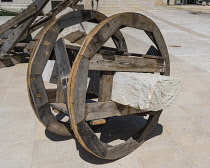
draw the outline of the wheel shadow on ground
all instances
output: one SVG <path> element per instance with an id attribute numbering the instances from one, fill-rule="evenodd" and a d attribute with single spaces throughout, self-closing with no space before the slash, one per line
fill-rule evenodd
<path id="1" fill-rule="evenodd" d="M 107 123 L 101 126 L 93 126 L 92 128 L 98 137 L 100 137 L 100 140 L 103 142 L 113 146 L 124 142 L 127 140 L 137 132 L 144 127 L 147 121 L 147 118 L 140 116 L 124 116 L 122 117 L 113 117 L 107 120 Z M 79 152 L 80 157 L 85 161 L 89 163 L 98 165 L 103 164 L 107 164 L 115 161 L 117 160 L 107 160 L 101 159 L 95 156 L 84 149 L 77 140 L 75 140 L 77 149 Z M 75 138 L 74 136 L 66 137 L 57 135 L 50 132 L 46 130 L 45 133 L 48 138 L 53 141 L 64 141 L 72 139 L 76 139 Z M 161 124 L 157 124 L 147 139 L 148 140 L 162 134 L 163 130 L 163 128 Z"/>

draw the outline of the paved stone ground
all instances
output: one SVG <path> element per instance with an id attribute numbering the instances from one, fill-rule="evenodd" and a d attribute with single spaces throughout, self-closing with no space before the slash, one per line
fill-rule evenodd
<path id="1" fill-rule="evenodd" d="M 144 144 L 131 154 L 121 159 L 112 162 L 99 159 L 90 154 L 83 149 L 73 137 L 68 138 L 57 136 L 45 130 L 35 117 L 28 101 L 26 83 L 26 78 L 27 64 L 22 64 L 12 67 L 0 69 L 0 167 L 7 168 L 61 168 L 91 168 L 95 167 L 126 168 L 130 167 L 135 168 L 175 168 L 179 167 L 190 168 L 205 168 L 210 167 L 210 162 L 209 158 L 210 150 L 210 117 L 209 113 L 210 109 L 210 34 L 210 15 L 204 11 L 198 14 L 193 13 L 189 10 L 185 11 L 177 9 L 165 8 L 159 8 L 155 10 L 142 12 L 153 19 L 159 26 L 165 38 L 169 50 L 171 61 L 171 76 L 180 77 L 182 81 L 182 86 L 180 94 L 176 102 L 171 107 L 164 110 L 159 122 L 149 139 Z M 151 42 L 143 33 L 132 29 L 123 29 L 130 51 L 135 52 L 145 52 L 145 49 L 150 46 Z M 108 142 L 112 140 L 123 139 L 116 136 L 112 131 L 105 132 L 102 127 L 101 134 L 101 138 Z M 121 124 L 132 130 L 139 124 L 139 118 L 132 118 Z M 140 121 L 145 122 L 142 118 Z"/>

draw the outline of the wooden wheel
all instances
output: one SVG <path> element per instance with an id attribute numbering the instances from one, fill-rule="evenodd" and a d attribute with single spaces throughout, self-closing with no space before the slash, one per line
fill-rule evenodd
<path id="1" fill-rule="evenodd" d="M 32 53 L 30 62 L 28 68 L 28 73 L 27 77 L 29 96 L 32 106 L 38 118 L 45 126 L 48 130 L 54 133 L 67 136 L 71 134 L 71 128 L 82 146 L 88 151 L 98 157 L 105 159 L 117 159 L 129 154 L 144 142 L 158 121 L 161 111 L 151 112 L 144 112 L 130 107 L 117 104 L 111 100 L 112 84 L 114 72 L 120 71 L 135 72 L 159 73 L 162 75 L 170 75 L 170 66 L 168 53 L 166 45 L 160 31 L 154 22 L 148 18 L 140 14 L 132 13 L 124 13 L 115 15 L 108 18 L 98 12 L 90 11 L 75 11 L 60 17 L 52 23 L 43 32 Z M 148 114 L 150 115 L 146 125 L 124 143 L 115 146 L 111 146 L 100 141 L 88 124 L 89 121 L 98 124 L 103 123 L 104 119 L 114 116 L 129 115 L 139 115 L 139 113 Z M 84 21 L 101 22 L 86 37 L 71 68 L 66 50 L 66 47 L 63 39 L 57 40 L 58 35 L 62 29 Z M 67 104 L 57 105 L 59 104 L 50 105 L 47 93 L 43 81 L 42 74 L 54 48 L 60 78 L 60 82 Z M 125 41 L 119 29 L 124 27 L 131 27 L 142 30 L 146 33 L 156 46 L 157 55 L 128 54 Z M 88 74 L 90 70 L 97 71 L 102 71 L 101 76 L 99 89 L 98 102 L 92 103 L 86 103 L 86 94 L 88 79 Z M 70 124 L 64 123 L 58 120 L 53 114 L 50 107 L 55 108 L 69 115 L 70 120 Z M 111 36 L 117 49 L 102 47 Z M 102 113 L 107 110 L 109 113 Z M 98 112 L 96 116 L 94 112 Z"/>
<path id="2" fill-rule="evenodd" d="M 138 132 L 125 142 L 116 146 L 111 146 L 100 141 L 100 140 L 91 129 L 87 123 L 87 118 L 89 108 L 91 105 L 86 104 L 86 92 L 88 72 L 90 70 L 99 70 L 104 72 L 101 78 L 100 85 L 100 89 L 99 102 L 94 104 L 94 110 L 98 112 L 108 104 L 111 106 L 111 94 L 113 71 L 154 72 L 159 72 L 164 75 L 170 75 L 170 67 L 168 51 L 160 30 L 154 22 L 145 16 L 135 13 L 123 13 L 114 15 L 101 22 L 101 23 L 90 32 L 84 41 L 75 61 L 73 66 L 68 84 L 67 102 L 71 118 L 71 122 L 72 128 L 76 137 L 80 143 L 86 150 L 100 158 L 107 159 L 117 159 L 129 154 L 143 143 L 146 139 L 147 135 L 149 135 L 155 125 L 157 124 L 161 111 L 154 112 L 152 115 L 150 112 L 150 116 L 145 127 Z M 147 56 L 141 55 L 144 59 L 139 59 L 131 61 L 127 53 L 121 56 L 109 55 L 107 59 L 103 56 L 96 54 L 98 51 L 113 34 L 122 27 L 130 27 L 142 30 L 147 34 L 157 47 L 158 56 Z M 153 64 L 151 60 L 157 62 Z M 116 60 L 121 59 L 121 62 Z M 136 64 L 137 61 L 141 64 Z M 154 66 L 158 64 L 158 67 Z"/>
<path id="3" fill-rule="evenodd" d="M 107 18 L 106 16 L 98 12 L 87 10 L 82 11 L 74 11 L 62 16 L 51 23 L 42 33 L 41 37 L 37 42 L 32 52 L 31 57 L 28 68 L 27 80 L 28 86 L 29 98 L 32 106 L 37 117 L 44 126 L 50 131 L 56 134 L 67 136 L 71 135 L 71 126 L 58 120 L 52 113 L 49 99 L 43 80 L 42 76 L 43 72 L 53 50 L 54 48 L 57 61 L 59 68 L 60 82 L 62 86 L 65 99 L 67 96 L 67 84 L 69 75 L 71 69 L 65 44 L 62 39 L 57 40 L 58 35 L 64 28 L 81 23 L 85 21 L 94 22 L 98 23 Z M 120 31 L 116 31 L 112 37 L 115 44 L 119 51 L 127 51 L 125 41 Z M 67 109 L 64 113 L 68 113 Z"/>

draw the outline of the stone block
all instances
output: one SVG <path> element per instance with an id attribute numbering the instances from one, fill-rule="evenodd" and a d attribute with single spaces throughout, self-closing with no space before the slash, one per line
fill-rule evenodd
<path id="1" fill-rule="evenodd" d="M 114 76 L 113 82 L 112 95 L 112 101 L 116 102 L 120 104 L 127 105 L 134 108 L 143 110 L 148 111 L 156 111 L 161 110 L 170 105 L 177 96 L 179 92 L 180 88 L 180 79 L 172 77 L 157 75 L 158 74 L 141 73 L 119 72 L 117 72 Z"/>

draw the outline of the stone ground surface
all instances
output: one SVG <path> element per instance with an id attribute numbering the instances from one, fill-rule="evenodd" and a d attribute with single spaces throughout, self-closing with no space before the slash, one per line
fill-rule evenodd
<path id="1" fill-rule="evenodd" d="M 0 69 L 0 167 L 7 168 L 74 168 L 84 168 L 105 167 L 114 168 L 118 167 L 123 168 L 178 168 L 205 168 L 210 167 L 210 161 L 209 157 L 210 151 L 210 114 L 209 116 L 210 107 L 210 14 L 206 10 L 210 8 L 200 9 L 196 11 L 168 8 L 158 8 L 155 10 L 141 12 L 151 18 L 157 23 L 161 30 L 168 46 L 171 60 L 171 75 L 177 77 L 181 77 L 181 92 L 176 102 L 170 107 L 164 110 L 161 116 L 159 123 L 148 140 L 139 148 L 129 155 L 116 161 L 105 161 L 95 157 L 84 150 L 72 136 L 68 138 L 57 136 L 45 130 L 36 118 L 32 110 L 27 97 L 26 78 L 27 64 L 21 64 L 8 68 Z M 110 128 L 101 129 L 101 140 L 108 142 L 119 139 L 124 139 L 123 134 L 119 137 L 113 130 L 117 127 L 129 127 L 130 130 L 135 129 L 139 124 L 144 123 L 144 118 L 131 118 L 123 122 L 111 124 Z M 129 49 L 133 52 L 144 51 L 151 43 L 147 37 L 138 31 L 131 29 L 125 29 L 123 32 L 128 42 Z M 118 134 L 123 129 L 117 129 Z"/>

